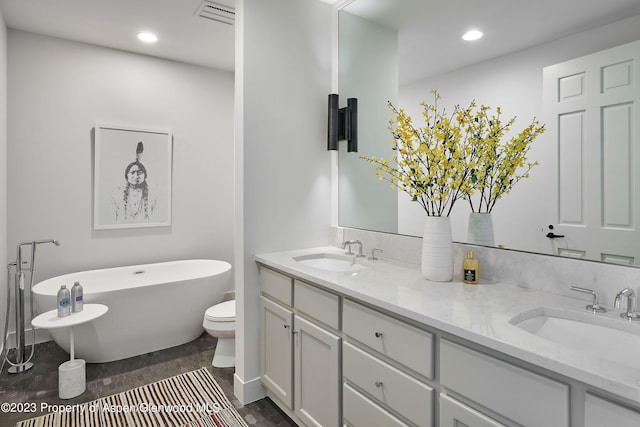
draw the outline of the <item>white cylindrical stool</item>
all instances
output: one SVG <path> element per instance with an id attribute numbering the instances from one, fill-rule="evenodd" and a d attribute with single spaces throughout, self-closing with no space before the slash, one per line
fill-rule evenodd
<path id="1" fill-rule="evenodd" d="M 63 363 L 58 367 L 59 379 L 59 399 L 68 399 L 79 396 L 81 394 L 86 390 L 86 367 L 85 360 L 81 359 L 74 359 Z"/>

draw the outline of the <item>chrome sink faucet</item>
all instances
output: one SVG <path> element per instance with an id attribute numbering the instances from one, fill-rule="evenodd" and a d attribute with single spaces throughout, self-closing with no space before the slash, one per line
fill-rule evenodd
<path id="1" fill-rule="evenodd" d="M 381 252 L 385 252 L 382 249 L 378 248 L 373 248 L 371 252 L 371 256 L 367 258 L 369 259 L 367 260 L 374 261 L 378 260 L 378 258 L 376 256 L 376 252 L 383 253 Z"/>
<path id="2" fill-rule="evenodd" d="M 597 294 L 594 290 L 580 287 L 576 286 L 570 286 L 570 290 L 591 294 L 593 298 L 593 303 L 586 306 L 586 310 L 590 311 L 594 313 L 602 313 L 607 312 L 605 308 L 599 305 L 598 300 Z"/>
<path id="3" fill-rule="evenodd" d="M 630 321 L 640 321 L 640 314 L 635 312 L 636 302 L 636 296 L 634 290 L 629 288 L 624 288 L 616 294 L 614 302 L 614 307 L 619 310 L 620 304 L 622 298 L 626 296 L 627 302 L 627 309 L 625 313 L 621 313 L 620 317 L 624 318 Z"/>
<path id="4" fill-rule="evenodd" d="M 361 241 L 357 240 L 350 240 L 342 242 L 342 245 L 343 249 L 348 247 L 348 249 L 346 253 L 348 255 L 355 255 L 353 254 L 351 246 L 354 245 L 358 245 L 359 249 L 358 254 L 354 254 L 358 257 L 364 257 L 363 250 L 363 246 Z"/>

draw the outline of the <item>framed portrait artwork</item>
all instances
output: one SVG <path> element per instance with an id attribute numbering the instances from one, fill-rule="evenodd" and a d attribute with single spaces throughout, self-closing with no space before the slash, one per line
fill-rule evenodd
<path id="1" fill-rule="evenodd" d="M 172 154 L 172 135 L 168 131 L 150 130 L 101 125 L 95 125 L 94 188 L 94 230 L 167 226 L 171 225 Z"/>

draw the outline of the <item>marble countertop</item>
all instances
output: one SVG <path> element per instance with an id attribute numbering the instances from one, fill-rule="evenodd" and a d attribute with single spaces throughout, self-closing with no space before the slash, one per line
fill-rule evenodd
<path id="1" fill-rule="evenodd" d="M 419 266 L 384 260 L 372 261 L 360 257 L 356 261 L 368 267 L 354 272 L 333 272 L 303 265 L 292 258 L 321 252 L 343 255 L 345 251 L 332 246 L 259 254 L 255 256 L 257 262 L 338 293 L 465 339 L 559 374 L 566 376 L 640 404 L 640 354 L 636 366 L 626 366 L 546 340 L 521 329 L 510 322 L 514 317 L 533 309 L 561 310 L 569 315 L 583 316 L 588 301 L 520 287 L 505 283 L 480 281 L 479 285 L 466 285 L 455 275 L 452 282 L 432 282 L 422 278 Z M 619 321 L 622 327 L 640 336 L 640 324 L 630 324 L 619 317 L 620 311 L 607 306 L 609 312 L 596 315 L 610 322 Z"/>

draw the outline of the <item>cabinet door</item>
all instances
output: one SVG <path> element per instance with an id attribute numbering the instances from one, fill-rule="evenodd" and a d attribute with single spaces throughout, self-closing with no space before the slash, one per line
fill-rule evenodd
<path id="1" fill-rule="evenodd" d="M 460 427 L 464 426 L 473 427 L 504 427 L 504 425 L 499 423 L 494 420 L 475 410 L 470 408 L 447 396 L 440 394 L 440 427 Z"/>
<path id="2" fill-rule="evenodd" d="M 263 384 L 279 399 L 289 408 L 293 409 L 292 379 L 293 369 L 293 339 L 292 335 L 293 315 L 291 311 L 273 302 L 265 297 L 261 297 L 261 376 Z"/>
<path id="3" fill-rule="evenodd" d="M 339 364 L 340 360 L 340 338 L 309 322 L 298 316 L 295 316 L 295 336 L 294 340 L 295 368 L 295 413 L 307 426 L 321 426 L 328 427 L 340 425 L 340 414 L 341 390 Z"/>

